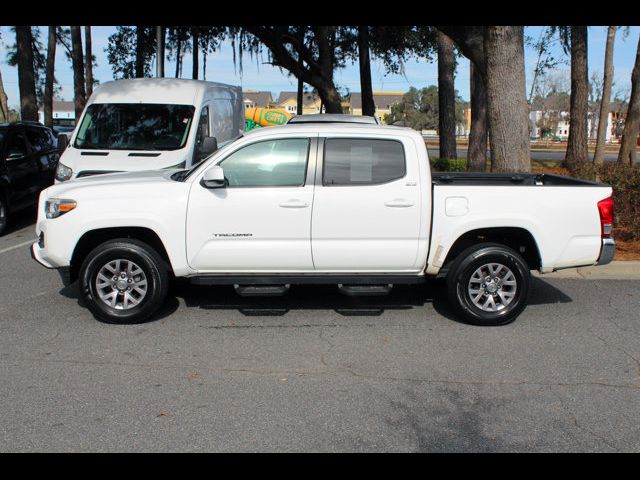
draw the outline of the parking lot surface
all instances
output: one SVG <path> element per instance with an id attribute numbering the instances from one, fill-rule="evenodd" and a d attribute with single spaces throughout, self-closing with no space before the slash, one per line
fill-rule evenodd
<path id="1" fill-rule="evenodd" d="M 63 288 L 56 271 L 46 270 L 31 260 L 26 244 L 34 235 L 29 215 L 25 215 L 0 242 L 0 451 L 637 451 L 640 447 L 640 281 L 535 278 L 530 305 L 513 325 L 485 328 L 461 324 L 448 312 L 442 282 L 421 286 L 396 287 L 389 296 L 352 298 L 341 295 L 334 287 L 294 287 L 285 298 L 242 298 L 229 287 L 204 288 L 178 283 L 160 317 L 146 324 L 117 326 L 99 323 L 79 303 L 77 285 Z"/>

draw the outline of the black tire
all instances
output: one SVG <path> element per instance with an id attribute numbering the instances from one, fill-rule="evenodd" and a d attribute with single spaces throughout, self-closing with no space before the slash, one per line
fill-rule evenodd
<path id="1" fill-rule="evenodd" d="M 9 215 L 8 206 L 1 191 L 0 192 L 0 237 L 5 233 L 8 223 L 9 219 Z"/>
<path id="2" fill-rule="evenodd" d="M 143 242 L 132 239 L 117 239 L 103 243 L 89 253 L 80 267 L 79 276 L 80 290 L 88 308 L 98 320 L 107 323 L 124 324 L 141 323 L 153 316 L 163 305 L 167 296 L 169 279 L 168 268 L 165 262 L 153 248 Z M 128 309 L 120 309 L 107 305 L 98 294 L 96 281 L 99 271 L 109 262 L 118 259 L 124 259 L 135 263 L 143 271 L 147 281 L 147 287 L 146 294 L 138 304 Z"/>
<path id="3" fill-rule="evenodd" d="M 459 317 L 466 322 L 471 324 L 489 326 L 505 325 L 514 321 L 527 305 L 531 280 L 530 270 L 525 260 L 511 248 L 495 243 L 483 243 L 468 248 L 460 253 L 449 269 L 447 277 L 447 286 L 449 303 Z M 497 263 L 505 266 L 512 272 L 516 282 L 514 295 L 510 302 L 496 311 L 487 311 L 475 304 L 469 291 L 471 277 L 480 267 L 492 263 Z M 489 292 L 478 298 L 482 300 L 488 300 Z M 493 297 L 498 303 L 502 303 L 497 292 Z"/>

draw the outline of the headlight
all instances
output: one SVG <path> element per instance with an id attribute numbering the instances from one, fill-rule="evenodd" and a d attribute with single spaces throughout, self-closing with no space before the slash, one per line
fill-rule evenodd
<path id="1" fill-rule="evenodd" d="M 59 181 L 65 181 L 69 180 L 72 176 L 74 171 L 70 168 L 66 166 L 59 162 L 56 170 L 55 179 Z"/>
<path id="2" fill-rule="evenodd" d="M 74 200 L 66 199 L 55 198 L 51 198 L 45 201 L 45 211 L 47 219 L 51 219 L 56 218 L 76 208 L 77 204 Z"/>

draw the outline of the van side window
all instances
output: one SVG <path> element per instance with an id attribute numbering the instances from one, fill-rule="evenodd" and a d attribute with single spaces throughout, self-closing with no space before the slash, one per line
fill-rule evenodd
<path id="1" fill-rule="evenodd" d="M 309 144 L 309 138 L 284 139 L 256 142 L 240 149 L 231 154 L 219 164 L 224 170 L 225 179 L 230 187 L 266 187 L 289 186 L 303 186 L 305 181 Z"/>
<path id="2" fill-rule="evenodd" d="M 324 151 L 323 185 L 327 186 L 338 185 L 372 185 L 386 183 L 404 177 L 406 172 L 404 149 L 400 142 L 393 140 L 363 139 L 326 139 Z"/>

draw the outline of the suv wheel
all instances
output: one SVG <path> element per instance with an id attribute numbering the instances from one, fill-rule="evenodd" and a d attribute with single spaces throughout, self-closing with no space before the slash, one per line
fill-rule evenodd
<path id="1" fill-rule="evenodd" d="M 447 282 L 449 302 L 459 316 L 469 323 L 479 325 L 504 325 L 514 321 L 526 306 L 530 287 L 530 273 L 527 263 L 517 252 L 501 244 L 483 243 L 464 250 L 453 263 L 447 277 Z"/>
<path id="2" fill-rule="evenodd" d="M 156 251 L 145 243 L 130 239 L 118 239 L 101 244 L 88 254 L 79 271 L 80 288 L 87 306 L 97 319 L 107 323 L 139 323 L 148 319 L 160 309 L 166 299 L 169 279 L 166 264 Z"/>

